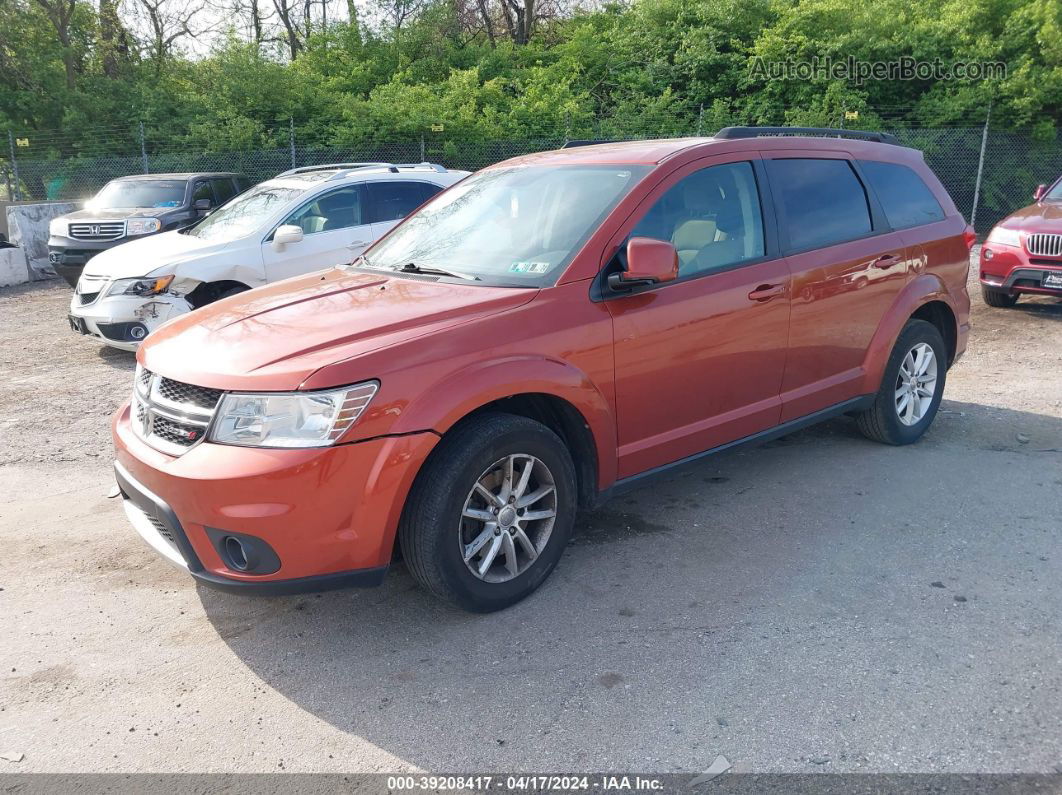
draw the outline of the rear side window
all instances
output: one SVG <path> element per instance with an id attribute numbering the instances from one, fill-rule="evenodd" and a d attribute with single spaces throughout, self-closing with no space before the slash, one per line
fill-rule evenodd
<path id="1" fill-rule="evenodd" d="M 369 215 L 368 222 L 383 222 L 397 220 L 403 218 L 427 200 L 442 190 L 442 188 L 432 184 L 416 182 L 388 181 L 369 183 L 368 187 L 369 203 Z"/>
<path id="2" fill-rule="evenodd" d="M 874 161 L 860 161 L 860 166 L 880 201 L 890 226 L 897 230 L 944 220 L 945 213 L 928 187 L 915 171 L 904 165 Z"/>
<path id="3" fill-rule="evenodd" d="M 861 237 L 870 233 L 872 229 L 868 199 L 864 188 L 848 161 L 836 159 L 779 159 L 767 161 L 772 191 L 783 208 L 785 230 L 788 234 L 790 249 L 801 250 L 826 246 Z"/>

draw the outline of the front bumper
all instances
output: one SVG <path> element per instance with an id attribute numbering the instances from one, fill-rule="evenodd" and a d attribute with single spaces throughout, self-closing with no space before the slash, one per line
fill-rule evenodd
<path id="1" fill-rule="evenodd" d="M 1045 286 L 1048 276 L 1052 274 L 1062 275 L 1062 258 L 1035 257 L 1030 255 L 1021 247 L 1010 246 L 987 243 L 982 246 L 979 263 L 979 282 L 986 287 L 1014 294 L 1026 293 L 1062 296 L 1062 287 Z"/>
<path id="2" fill-rule="evenodd" d="M 170 294 L 165 294 L 149 297 L 123 296 L 99 297 L 87 304 L 81 303 L 83 297 L 76 292 L 71 300 L 69 311 L 72 329 L 81 334 L 93 337 L 113 347 L 131 351 L 136 350 L 144 336 L 168 320 L 192 310 L 192 306 L 182 297 Z"/>
<path id="3" fill-rule="evenodd" d="M 139 533 L 158 553 L 210 587 L 242 593 L 282 594 L 380 583 L 389 565 L 401 509 L 417 471 L 439 438 L 430 432 L 382 438 L 318 449 L 267 449 L 200 443 L 177 459 L 154 450 L 132 433 L 127 404 L 113 417 L 112 430 L 116 453 L 115 473 L 130 520 Z M 229 536 L 248 540 L 276 556 L 261 574 L 250 573 L 234 568 L 223 544 Z"/>
<path id="4" fill-rule="evenodd" d="M 103 251 L 125 242 L 127 238 L 121 238 L 111 241 L 90 241 L 70 239 L 53 236 L 48 240 L 49 264 L 71 287 L 75 287 L 85 266 L 92 257 Z"/>

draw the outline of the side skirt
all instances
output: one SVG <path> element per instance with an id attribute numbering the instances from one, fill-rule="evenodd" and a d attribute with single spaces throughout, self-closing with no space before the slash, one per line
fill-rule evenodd
<path id="1" fill-rule="evenodd" d="M 660 475 L 671 473 L 713 455 L 741 447 L 761 444 L 804 428 L 844 414 L 866 410 L 873 404 L 875 395 L 865 395 L 842 402 L 821 410 L 739 439 L 617 481 L 610 487 L 598 493 L 595 507 L 620 494 L 627 492 Z"/>

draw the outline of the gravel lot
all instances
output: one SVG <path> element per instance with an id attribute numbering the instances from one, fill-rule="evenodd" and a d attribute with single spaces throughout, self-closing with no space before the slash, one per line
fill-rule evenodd
<path id="1" fill-rule="evenodd" d="M 1062 772 L 1062 301 L 1025 299 L 1013 310 L 988 310 L 976 296 L 970 351 L 950 375 L 941 415 L 921 444 L 899 450 L 865 442 L 844 419 L 754 449 L 724 455 L 619 499 L 582 521 L 582 533 L 542 591 L 509 611 L 483 618 L 456 612 L 423 595 L 399 566 L 380 589 L 258 601 L 199 589 L 135 538 L 110 490 L 108 417 L 129 391 L 133 357 L 77 338 L 66 326 L 67 286 L 53 283 L 0 290 L 0 545 L 0 751 L 25 755 L 19 763 L 0 760 L 0 772 L 287 771 L 702 771 L 721 753 L 740 771 Z"/>

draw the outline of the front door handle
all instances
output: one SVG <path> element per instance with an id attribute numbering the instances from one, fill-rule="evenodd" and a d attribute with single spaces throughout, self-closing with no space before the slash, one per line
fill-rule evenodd
<path id="1" fill-rule="evenodd" d="M 899 258 L 893 254 L 883 254 L 876 259 L 872 264 L 873 267 L 880 269 L 886 269 L 892 267 Z"/>
<path id="2" fill-rule="evenodd" d="M 348 244 L 347 249 L 354 249 L 363 247 L 367 245 L 369 241 L 357 240 L 359 241 L 354 241 Z"/>
<path id="3" fill-rule="evenodd" d="M 748 294 L 748 298 L 753 301 L 760 302 L 766 302 L 777 296 L 784 294 L 787 287 L 783 284 L 762 284 Z"/>

